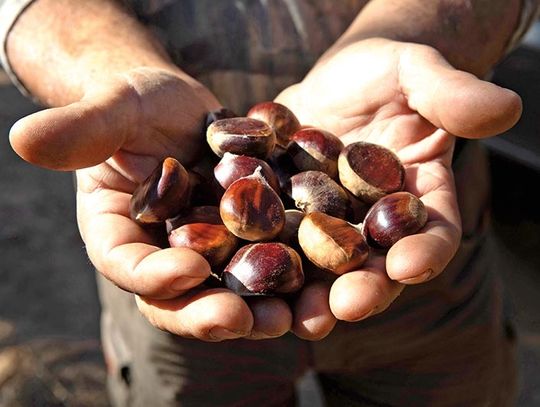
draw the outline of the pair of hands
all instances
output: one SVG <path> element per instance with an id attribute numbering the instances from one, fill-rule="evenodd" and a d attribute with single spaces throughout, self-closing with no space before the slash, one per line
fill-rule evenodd
<path id="1" fill-rule="evenodd" d="M 456 251 L 460 243 L 461 227 L 451 167 L 454 137 L 479 138 L 499 134 L 514 125 L 521 113 L 521 100 L 515 93 L 478 79 L 473 75 L 453 69 L 436 50 L 427 46 L 376 39 L 369 39 L 350 45 L 318 64 L 304 80 L 281 93 L 276 100 L 292 109 L 302 123 L 320 127 L 339 135 L 346 144 L 360 139 L 381 144 L 395 151 L 406 166 L 406 189 L 419 196 L 428 208 L 429 220 L 422 233 L 402 239 L 385 255 L 372 256 L 359 270 L 342 275 L 332 283 L 318 282 L 307 285 L 293 305 L 278 298 L 242 298 L 225 289 L 202 289 L 197 286 L 209 276 L 210 267 L 200 255 L 188 249 L 175 248 L 161 249 L 152 235 L 129 219 L 129 200 L 136 185 L 145 179 L 162 158 L 171 154 L 186 164 L 193 159 L 204 141 L 199 132 L 206 112 L 221 106 L 214 96 L 197 82 L 170 70 L 139 68 L 111 78 L 109 82 L 90 91 L 79 101 L 68 106 L 44 110 L 22 119 L 12 127 L 10 138 L 14 150 L 30 163 L 58 170 L 77 170 L 77 208 L 79 228 L 91 261 L 100 272 L 120 287 L 136 294 L 137 305 L 144 316 L 155 326 L 178 335 L 210 341 L 238 338 L 260 339 L 280 336 L 289 331 L 304 339 L 317 340 L 329 334 L 338 320 L 357 321 L 383 311 L 396 299 L 405 285 L 424 283 L 441 273 Z"/>

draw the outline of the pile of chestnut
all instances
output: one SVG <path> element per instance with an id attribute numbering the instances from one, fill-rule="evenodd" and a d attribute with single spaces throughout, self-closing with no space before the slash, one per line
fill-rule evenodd
<path id="1" fill-rule="evenodd" d="M 166 229 L 169 246 L 174 247 L 187 247 L 201 254 L 211 265 L 214 282 L 230 289 L 240 295 L 286 295 L 300 291 L 305 281 L 304 270 L 323 271 L 335 276 L 360 268 L 371 251 L 386 251 L 402 237 L 419 232 L 427 222 L 427 212 L 422 202 L 413 194 L 403 191 L 405 170 L 397 156 L 387 148 L 367 142 L 358 142 L 345 146 L 338 137 L 322 129 L 303 126 L 289 109 L 279 103 L 263 102 L 252 107 L 245 117 L 238 117 L 226 108 L 209 114 L 205 125 L 207 144 L 216 156 L 209 152 L 203 160 L 187 169 L 174 158 L 166 158 L 134 192 L 130 205 L 131 216 L 139 224 L 149 228 Z"/>

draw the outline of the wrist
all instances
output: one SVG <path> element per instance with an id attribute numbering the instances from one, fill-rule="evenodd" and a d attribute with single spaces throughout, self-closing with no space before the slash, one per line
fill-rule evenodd
<path id="1" fill-rule="evenodd" d="M 10 30 L 6 43 L 6 52 L 12 69 L 29 93 L 46 106 L 64 105 L 80 99 L 86 93 L 98 84 L 117 74 L 121 74 L 140 67 L 150 67 L 168 71 L 180 76 L 187 76 L 171 62 L 163 47 L 149 31 L 113 0 L 36 0 L 25 9 Z"/>
<path id="2" fill-rule="evenodd" d="M 370 38 L 379 37 L 402 42 L 420 43 L 431 46 L 439 51 L 454 67 L 482 76 L 492 68 L 506 52 L 510 40 L 518 25 L 521 8 L 521 0 L 457 0 L 453 1 L 439 0 L 428 1 L 406 0 L 398 2 L 386 0 L 372 0 L 359 15 L 347 31 L 327 54 L 326 57 L 355 42 Z"/>

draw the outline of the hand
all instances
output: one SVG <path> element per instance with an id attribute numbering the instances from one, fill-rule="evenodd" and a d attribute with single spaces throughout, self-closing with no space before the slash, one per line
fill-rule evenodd
<path id="1" fill-rule="evenodd" d="M 210 267 L 203 257 L 188 249 L 173 248 L 161 249 L 152 234 L 140 227 L 129 218 L 129 199 L 137 184 L 144 180 L 164 156 L 172 155 L 185 164 L 193 161 L 204 140 L 201 131 L 206 113 L 221 106 L 211 93 L 195 81 L 167 71 L 145 68 L 129 71 L 86 93 L 80 101 L 63 107 L 44 110 L 20 120 L 11 130 L 10 138 L 14 149 L 31 163 L 57 170 L 77 170 L 77 211 L 79 228 L 91 261 L 102 274 L 123 289 L 137 294 L 137 303 L 140 310 L 155 326 L 178 335 L 212 341 L 242 337 L 260 338 L 282 335 L 290 329 L 292 318 L 291 311 L 284 301 L 276 299 L 257 299 L 247 302 L 227 289 L 205 289 L 195 288 L 210 275 Z"/>
<path id="2" fill-rule="evenodd" d="M 406 180 L 405 189 L 420 197 L 428 209 L 429 217 L 427 225 L 419 234 L 404 238 L 392 247 L 385 256 L 372 255 L 362 269 L 345 274 L 336 279 L 329 291 L 329 309 L 339 320 L 357 321 L 383 311 L 396 299 L 405 285 L 422 283 L 431 280 L 441 273 L 458 249 L 461 235 L 461 224 L 455 193 L 451 163 L 455 136 L 470 138 L 488 137 L 501 133 L 514 125 L 521 115 L 521 100 L 514 92 L 480 80 L 472 75 L 452 68 L 436 50 L 428 46 L 377 39 L 369 39 L 350 45 L 328 57 L 324 57 L 303 81 L 285 90 L 276 100 L 286 105 L 296 113 L 302 123 L 323 128 L 341 137 L 346 144 L 360 140 L 381 144 L 396 152 L 406 167 Z M 307 329 L 301 321 L 294 320 L 293 331 L 301 337 Z M 306 308 L 320 306 L 310 297 L 303 295 Z"/>

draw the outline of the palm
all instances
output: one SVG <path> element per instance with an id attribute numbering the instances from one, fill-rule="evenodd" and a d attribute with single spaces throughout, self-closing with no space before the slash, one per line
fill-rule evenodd
<path id="1" fill-rule="evenodd" d="M 512 126 L 519 114 L 519 106 L 503 90 L 450 67 L 436 51 L 428 47 L 382 40 L 367 40 L 348 47 L 329 58 L 325 58 L 301 83 L 285 90 L 277 99 L 297 113 L 302 123 L 321 127 L 340 136 L 346 144 L 360 140 L 381 144 L 395 151 L 406 167 L 406 189 L 420 197 L 428 209 L 429 216 L 428 223 L 421 233 L 404 238 L 390 249 L 386 256 L 372 256 L 360 270 L 340 276 L 331 287 L 330 304 L 333 313 L 340 319 L 354 321 L 383 310 L 398 296 L 404 284 L 414 284 L 426 281 L 440 273 L 451 259 L 459 244 L 461 228 L 451 168 L 454 138 L 450 133 L 467 137 L 481 137 L 495 135 L 504 127 Z M 500 97 L 500 105 L 494 106 L 497 102 L 494 96 Z"/>

